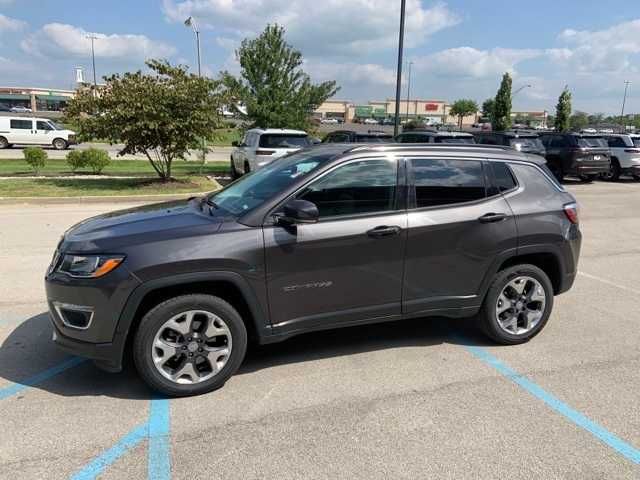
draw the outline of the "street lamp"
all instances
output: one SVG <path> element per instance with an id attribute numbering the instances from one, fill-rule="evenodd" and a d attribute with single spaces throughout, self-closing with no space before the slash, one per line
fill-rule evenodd
<path id="1" fill-rule="evenodd" d="M 96 67 L 95 58 L 94 41 L 99 38 L 94 34 L 90 34 L 86 36 L 86 38 L 91 40 L 91 44 L 92 62 L 93 69 L 94 91 L 97 87 Z"/>
<path id="2" fill-rule="evenodd" d="M 197 52 L 198 76 L 201 76 L 201 65 L 200 42 L 200 33 L 195 20 L 191 15 L 184 21 L 184 25 L 192 28 L 196 36 Z"/>
<path id="3" fill-rule="evenodd" d="M 409 120 L 409 105 L 410 101 L 411 83 L 411 74 L 413 62 L 411 60 L 408 65 L 408 83 L 407 98 L 407 102 L 406 113 L 407 123 Z"/>
<path id="4" fill-rule="evenodd" d="M 399 134 L 400 114 L 399 110 L 400 106 L 401 87 L 402 75 L 403 50 L 404 38 L 405 12 L 406 8 L 406 0 L 401 0 L 400 25 L 399 35 L 398 58 L 395 105 L 394 137 Z"/>
<path id="5" fill-rule="evenodd" d="M 531 88 L 533 86 L 529 84 L 528 84 L 519 88 L 514 92 L 512 93 L 511 98 L 515 97 L 518 93 L 527 88 Z"/>
<path id="6" fill-rule="evenodd" d="M 621 124 L 624 124 L 624 113 L 626 102 L 628 88 L 631 82 L 629 81 L 625 81 L 625 87 L 623 100 L 621 114 Z"/>

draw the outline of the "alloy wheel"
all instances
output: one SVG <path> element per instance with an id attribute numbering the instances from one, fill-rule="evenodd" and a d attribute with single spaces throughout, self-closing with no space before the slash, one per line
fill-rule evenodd
<path id="1" fill-rule="evenodd" d="M 229 360 L 232 348 L 232 336 L 228 326 L 218 315 L 202 310 L 190 310 L 174 316 L 165 322 L 159 329 L 154 338 L 151 348 L 151 352 L 154 365 L 161 375 L 174 383 L 183 384 L 195 384 L 203 382 L 212 378 L 222 370 Z"/>
<path id="2" fill-rule="evenodd" d="M 511 335 L 524 335 L 530 333 L 539 323 L 543 319 L 546 303 L 546 296 L 544 288 L 538 280 L 529 276 L 519 276 L 512 279 L 506 284 L 498 298 L 495 311 L 500 328 Z"/>

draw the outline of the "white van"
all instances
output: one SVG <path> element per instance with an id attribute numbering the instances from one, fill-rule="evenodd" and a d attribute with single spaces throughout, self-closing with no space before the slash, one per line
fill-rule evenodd
<path id="1" fill-rule="evenodd" d="M 69 145 L 77 143 L 75 132 L 63 129 L 50 120 L 43 118 L 11 117 L 0 116 L 0 149 L 7 148 L 15 144 L 22 145 L 31 145 L 52 146 L 58 150 L 65 150 Z"/>

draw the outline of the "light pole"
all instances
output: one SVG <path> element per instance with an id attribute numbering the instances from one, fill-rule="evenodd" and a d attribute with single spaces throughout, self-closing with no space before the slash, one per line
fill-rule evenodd
<path id="1" fill-rule="evenodd" d="M 621 126 L 624 122 L 624 113 L 626 102 L 628 88 L 631 82 L 629 81 L 625 81 L 625 87 L 623 100 L 621 112 Z"/>
<path id="2" fill-rule="evenodd" d="M 395 109 L 394 136 L 399 134 L 400 116 L 400 111 L 399 113 L 401 91 L 402 73 L 403 51 L 405 18 L 406 0 L 401 0 L 400 24 L 399 37 L 398 55 L 397 78 L 396 88 Z"/>
<path id="3" fill-rule="evenodd" d="M 524 85 L 516 90 L 516 91 L 512 93 L 511 97 L 512 99 L 519 93 L 523 90 L 527 88 L 531 88 L 533 86 L 529 84 L 525 85 Z"/>
<path id="4" fill-rule="evenodd" d="M 201 76 L 201 64 L 200 41 L 200 33 L 195 20 L 191 15 L 184 22 L 185 26 L 192 28 L 196 36 L 197 56 L 198 72 L 198 76 Z"/>
<path id="5" fill-rule="evenodd" d="M 409 105 L 410 101 L 411 83 L 411 74 L 413 62 L 411 60 L 408 65 L 408 81 L 407 98 L 407 102 L 406 113 L 407 123 L 409 120 Z"/>
<path id="6" fill-rule="evenodd" d="M 99 38 L 94 34 L 90 34 L 85 37 L 91 40 L 92 63 L 93 69 L 93 77 L 94 89 L 98 88 L 97 87 L 96 65 L 95 60 L 95 58 L 94 41 Z"/>

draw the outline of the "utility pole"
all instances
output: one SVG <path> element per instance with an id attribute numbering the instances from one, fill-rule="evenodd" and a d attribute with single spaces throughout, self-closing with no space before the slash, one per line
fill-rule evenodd
<path id="1" fill-rule="evenodd" d="M 631 82 L 629 81 L 625 81 L 625 87 L 623 100 L 621 114 L 621 125 L 625 124 L 624 123 L 624 113 L 626 102 L 628 88 Z"/>
<path id="2" fill-rule="evenodd" d="M 395 112 L 394 135 L 398 135 L 400 123 L 400 100 L 401 92 L 402 74 L 403 52 L 404 36 L 405 22 L 406 0 L 401 0 L 400 24 L 399 37 L 398 55 L 397 78 L 396 90 L 395 107 Z"/>
<path id="3" fill-rule="evenodd" d="M 94 34 L 90 34 L 85 37 L 91 40 L 91 42 L 92 62 L 93 70 L 93 77 L 94 89 L 98 88 L 97 87 L 96 65 L 95 60 L 95 58 L 94 41 L 99 38 Z"/>
<path id="4" fill-rule="evenodd" d="M 409 120 L 409 105 L 410 101 L 411 83 L 411 74 L 413 62 L 411 60 L 408 65 L 408 82 L 407 99 L 406 116 L 408 122 Z"/>

